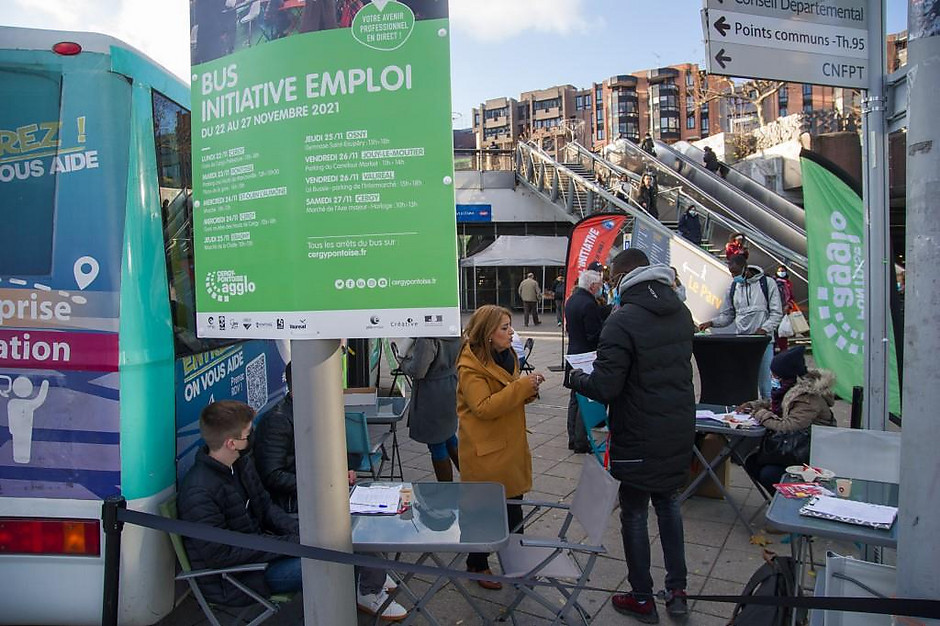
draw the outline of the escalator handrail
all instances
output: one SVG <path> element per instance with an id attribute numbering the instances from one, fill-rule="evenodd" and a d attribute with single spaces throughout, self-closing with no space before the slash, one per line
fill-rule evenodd
<path id="1" fill-rule="evenodd" d="M 690 196 L 685 197 L 711 220 L 734 232 L 746 232 L 753 233 L 748 237 L 756 247 L 781 264 L 785 264 L 792 269 L 794 263 L 802 268 L 806 268 L 808 262 L 805 256 L 794 251 L 766 236 L 758 229 L 744 220 L 738 222 L 719 214 L 705 206 Z M 641 158 L 650 160 L 660 168 L 664 169 L 681 182 L 701 195 L 709 197 L 729 211 L 734 212 L 722 203 L 661 161 L 655 156 L 645 152 L 638 146 L 629 145 L 631 149 L 638 153 Z M 594 153 L 576 142 L 570 142 L 578 152 L 599 162 L 612 171 L 620 173 L 625 173 L 631 178 L 639 177 L 636 173 L 615 164 L 601 156 Z M 801 276 L 798 272 L 794 272 L 794 276 L 805 281 L 806 277 Z"/>

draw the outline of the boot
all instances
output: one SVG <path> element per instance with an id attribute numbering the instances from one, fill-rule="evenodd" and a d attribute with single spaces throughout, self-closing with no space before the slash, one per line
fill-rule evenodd
<path id="1" fill-rule="evenodd" d="M 438 482 L 453 482 L 453 469 L 450 459 L 444 459 L 442 460 L 432 460 L 434 471 Z"/>
<path id="2" fill-rule="evenodd" d="M 454 467 L 459 471 L 460 470 L 459 463 L 458 448 L 449 446 L 447 448 L 450 459 Z"/>

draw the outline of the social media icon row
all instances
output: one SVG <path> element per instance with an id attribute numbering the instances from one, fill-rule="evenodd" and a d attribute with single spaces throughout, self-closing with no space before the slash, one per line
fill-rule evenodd
<path id="1" fill-rule="evenodd" d="M 369 279 L 359 278 L 357 279 L 350 278 L 346 279 L 335 279 L 334 286 L 336 290 L 349 289 L 380 288 L 384 288 L 388 286 L 388 278 L 367 278 Z"/>

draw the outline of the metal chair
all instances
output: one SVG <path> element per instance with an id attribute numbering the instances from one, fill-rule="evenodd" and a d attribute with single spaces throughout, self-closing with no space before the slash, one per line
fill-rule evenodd
<path id="1" fill-rule="evenodd" d="M 378 480 L 387 456 L 385 448 L 385 440 L 391 435 L 391 431 L 384 432 L 375 443 L 371 442 L 367 420 L 364 412 L 346 411 L 345 416 L 345 423 L 347 455 L 361 455 L 361 460 L 358 466 L 354 468 L 356 472 L 369 472 L 374 480 Z"/>
<path id="2" fill-rule="evenodd" d="M 521 368 L 521 372 L 533 372 L 534 368 L 531 363 L 531 355 L 534 345 L 534 339 L 530 337 L 526 339 L 524 346 L 524 350 Z"/>
<path id="3" fill-rule="evenodd" d="M 515 578 L 534 578 L 547 580 L 561 593 L 565 600 L 562 606 L 523 583 L 514 584 L 517 594 L 500 618 L 510 617 L 515 624 L 514 611 L 525 597 L 529 597 L 549 610 L 555 616 L 551 624 L 568 623 L 569 613 L 574 609 L 583 624 L 589 624 L 590 614 L 577 602 L 581 587 L 586 585 L 598 556 L 606 552 L 602 542 L 617 498 L 619 483 L 593 459 L 588 457 L 584 460 L 578 485 L 570 505 L 546 502 L 508 501 L 526 506 L 556 508 L 569 511 L 556 537 L 546 538 L 511 533 L 509 543 L 497 553 L 504 576 Z M 568 536 L 573 519 L 577 521 L 586 533 L 584 542 L 571 541 Z M 573 587 L 561 581 L 573 581 Z"/>
<path id="4" fill-rule="evenodd" d="M 587 439 L 592 451 L 599 462 L 603 465 L 604 461 L 604 457 L 607 449 L 607 443 L 606 439 L 598 444 L 593 434 L 592 430 L 608 420 L 607 408 L 602 404 L 586 397 L 580 394 L 576 394 L 576 397 L 582 422 L 587 433 Z"/>
<path id="5" fill-rule="evenodd" d="M 221 611 L 225 607 L 206 601 L 198 583 L 212 577 L 220 577 L 238 589 L 252 602 L 246 607 L 240 607 L 233 623 L 240 624 L 252 610 L 260 609 L 261 613 L 253 618 L 246 626 L 257 626 L 278 612 L 281 606 L 291 601 L 295 594 L 276 594 L 265 597 L 238 580 L 236 575 L 240 573 L 263 571 L 267 568 L 267 563 L 256 563 L 217 569 L 206 569 L 193 571 L 182 537 L 173 533 L 169 533 L 172 545 L 182 572 L 174 578 L 178 581 L 185 581 L 208 621 L 214 626 L 222 626 L 213 608 Z M 160 514 L 167 519 L 178 519 L 177 500 L 175 495 L 159 505 Z"/>

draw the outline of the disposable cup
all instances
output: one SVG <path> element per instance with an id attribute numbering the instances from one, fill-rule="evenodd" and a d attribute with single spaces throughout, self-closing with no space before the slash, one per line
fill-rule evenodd
<path id="1" fill-rule="evenodd" d="M 852 483 L 851 479 L 844 478 L 840 478 L 836 480 L 836 487 L 837 495 L 842 498 L 847 498 L 850 496 L 851 492 Z"/>

